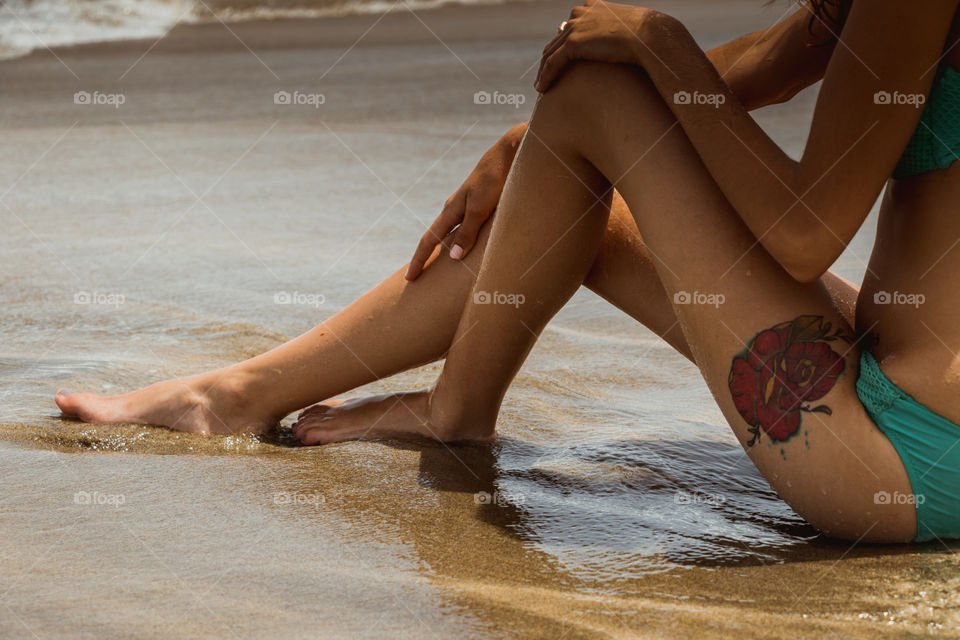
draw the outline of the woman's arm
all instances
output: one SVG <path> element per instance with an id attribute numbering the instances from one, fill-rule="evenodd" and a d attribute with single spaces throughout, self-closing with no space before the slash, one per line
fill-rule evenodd
<path id="1" fill-rule="evenodd" d="M 819 42 L 828 40 L 829 33 L 809 32 L 809 12 L 802 10 L 768 29 L 748 34 L 707 51 L 706 55 L 739 101 L 748 110 L 788 100 L 800 90 L 820 79 L 833 49 L 831 45 L 811 47 L 812 38 Z M 466 181 L 447 201 L 438 217 L 422 236 L 408 268 L 407 279 L 416 280 L 438 244 L 456 227 L 450 243 L 451 258 L 461 259 L 470 252 L 482 227 L 494 212 L 511 165 L 528 123 L 520 123 L 509 130 L 487 151 Z"/>
<path id="2" fill-rule="evenodd" d="M 836 44 L 826 26 L 814 19 L 811 27 L 811 13 L 808 7 L 804 6 L 785 19 L 766 29 L 748 34 L 707 51 L 706 55 L 722 79 L 739 102 L 748 110 L 788 101 L 803 89 L 822 79 L 823 75 Z"/>
<path id="3" fill-rule="evenodd" d="M 927 95 L 959 0 L 926 0 L 921 3 L 905 3 L 898 0 L 855 2 L 826 70 L 805 152 L 799 161 L 788 157 L 748 114 L 708 58 L 679 21 L 657 12 L 636 8 L 615 17 L 618 24 L 628 25 L 629 36 L 620 38 L 621 47 L 629 45 L 636 62 L 644 67 L 724 194 L 769 253 L 798 281 L 813 281 L 826 271 L 852 239 L 892 172 L 922 113 L 914 97 Z M 576 28 L 550 54 L 555 55 L 571 42 L 570 51 L 561 54 L 560 68 L 571 59 L 591 57 L 576 53 L 611 29 L 611 4 L 590 2 L 582 15 L 596 14 L 577 34 Z M 547 58 L 541 68 L 541 80 L 552 81 L 560 69 Z M 882 92 L 894 96 L 908 96 L 904 102 L 891 104 L 875 97 Z M 689 101 L 674 99 L 684 93 L 693 96 Z"/>

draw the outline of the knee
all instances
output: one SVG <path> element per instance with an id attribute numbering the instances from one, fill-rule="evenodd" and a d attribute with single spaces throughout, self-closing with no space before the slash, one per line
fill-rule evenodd
<path id="1" fill-rule="evenodd" d="M 675 118 L 646 74 L 638 68 L 628 65 L 579 61 L 570 65 L 548 91 L 539 97 L 529 128 L 537 131 L 537 138 L 573 145 L 587 156 L 591 150 L 610 149 L 611 145 L 636 144 L 647 144 L 647 136 L 635 139 L 638 131 L 652 132 L 651 142 L 657 139 L 675 125 Z"/>
<path id="2" fill-rule="evenodd" d="M 576 61 L 569 64 L 547 92 L 538 98 L 537 111 L 558 111 L 569 116 L 585 118 L 600 111 L 603 106 L 609 104 L 620 96 L 638 90 L 652 97 L 659 96 L 646 74 L 638 68 L 631 65 L 586 61 Z"/>

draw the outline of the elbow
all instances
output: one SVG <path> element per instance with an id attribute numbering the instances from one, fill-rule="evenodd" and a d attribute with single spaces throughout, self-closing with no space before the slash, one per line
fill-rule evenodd
<path id="1" fill-rule="evenodd" d="M 816 265 L 799 265 L 787 269 L 787 273 L 796 281 L 802 283 L 810 283 L 819 279 L 827 271 L 828 267 L 822 268 Z"/>
<path id="2" fill-rule="evenodd" d="M 810 283 L 816 281 L 826 273 L 836 257 L 832 251 L 828 251 L 827 243 L 818 234 L 808 231 L 795 231 L 787 233 L 771 254 L 793 280 L 803 283 Z"/>

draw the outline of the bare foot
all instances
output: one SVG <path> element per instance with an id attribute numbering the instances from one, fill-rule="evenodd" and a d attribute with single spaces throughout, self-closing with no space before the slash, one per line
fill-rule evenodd
<path id="1" fill-rule="evenodd" d="M 301 413 L 294 427 L 294 433 L 302 443 L 307 445 L 324 444 L 346 440 L 417 434 L 432 438 L 428 417 L 428 392 L 420 391 L 410 393 L 388 394 L 330 402 L 309 407 Z"/>
<path id="2" fill-rule="evenodd" d="M 75 417 L 85 422 L 112 423 L 137 423 L 163 426 L 182 431 L 204 434 L 260 433 L 272 427 L 277 420 L 256 414 L 253 398 L 245 392 L 245 386 L 235 377 L 219 372 L 199 376 L 161 382 L 124 395 L 105 397 L 89 393 L 70 393 L 60 390 L 55 397 L 55 401 L 65 416 Z"/>
<path id="3" fill-rule="evenodd" d="M 324 403 L 311 406 L 303 411 L 294 427 L 294 433 L 304 445 L 326 444 L 339 441 L 382 437 L 404 438 L 413 435 L 444 441 L 486 441 L 492 439 L 492 433 L 487 437 L 468 437 L 460 434 L 455 426 L 440 425 L 430 419 L 430 391 L 419 391 L 405 393 L 389 394 Z"/>

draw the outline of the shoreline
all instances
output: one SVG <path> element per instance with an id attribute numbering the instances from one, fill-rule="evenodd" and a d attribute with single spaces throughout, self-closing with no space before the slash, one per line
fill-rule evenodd
<path id="1" fill-rule="evenodd" d="M 284 50 L 321 47 L 330 48 L 356 44 L 361 35 L 363 45 L 419 44 L 444 40 L 467 42 L 544 38 L 544 43 L 553 37 L 557 25 L 577 3 L 573 0 L 503 0 L 475 3 L 444 2 L 436 6 L 391 8 L 387 10 L 298 17 L 286 16 L 219 21 L 215 19 L 177 23 L 162 37 L 108 40 L 35 49 L 24 55 L 0 60 L 0 64 L 55 55 L 61 57 L 112 56 L 145 53 L 191 53 L 236 51 L 249 49 Z M 682 19 L 687 15 L 695 22 L 711 22 L 718 28 L 730 27 L 735 34 L 737 23 L 742 24 L 741 11 L 754 7 L 757 14 L 776 15 L 769 7 L 755 0 L 735 0 L 720 7 L 704 7 L 701 0 L 654 0 L 646 5 L 673 13 Z M 382 21 L 385 29 L 374 29 Z"/>
<path id="2" fill-rule="evenodd" d="M 438 38 L 465 41 L 511 40 L 531 35 L 528 19 L 542 16 L 545 10 L 556 9 L 562 17 L 565 4 L 553 0 L 520 0 L 512 2 L 485 2 L 480 4 L 446 3 L 435 7 L 415 8 L 393 8 L 380 12 L 361 12 L 338 15 L 241 19 L 236 21 L 179 22 L 160 37 L 107 40 L 35 49 L 24 55 L 0 60 L 0 63 L 52 56 L 57 57 L 121 56 L 146 52 L 182 54 L 255 50 L 288 50 L 351 46 L 362 36 L 364 45 L 416 44 L 434 41 Z M 516 20 L 506 23 L 490 11 L 503 8 Z M 382 22 L 385 29 L 373 29 Z M 550 35 L 550 28 L 544 28 L 544 35 Z"/>

